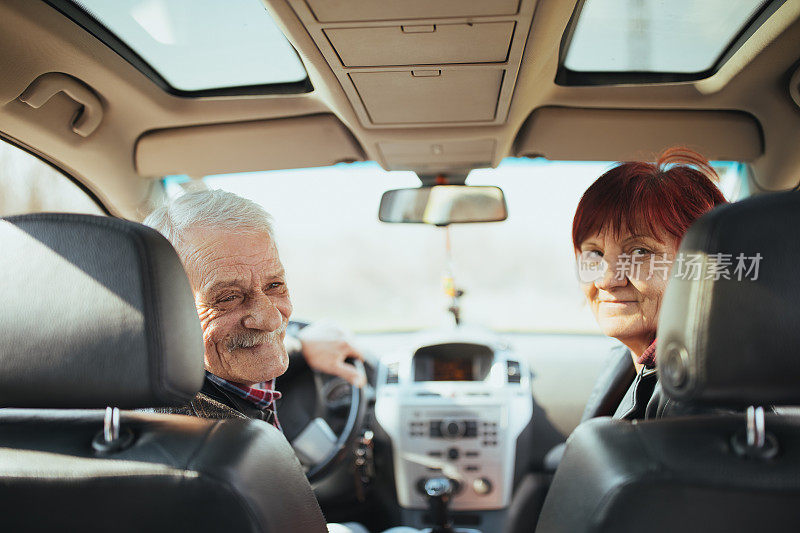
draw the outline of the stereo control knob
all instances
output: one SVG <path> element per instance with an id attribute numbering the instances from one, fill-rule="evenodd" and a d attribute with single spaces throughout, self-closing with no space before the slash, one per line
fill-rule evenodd
<path id="1" fill-rule="evenodd" d="M 465 432 L 466 427 L 464 422 L 453 419 L 444 419 L 440 424 L 440 429 L 441 433 L 444 437 L 451 438 L 457 438 L 463 436 Z"/>
<path id="2" fill-rule="evenodd" d="M 485 495 L 492 491 L 492 484 L 488 479 L 484 478 L 478 478 L 473 481 L 472 485 L 474 490 L 476 494 L 481 495 Z"/>

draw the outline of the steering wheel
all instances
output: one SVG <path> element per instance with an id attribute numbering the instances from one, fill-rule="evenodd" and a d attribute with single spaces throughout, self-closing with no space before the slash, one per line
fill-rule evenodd
<path id="1" fill-rule="evenodd" d="M 367 398 L 361 389 L 340 378 L 316 372 L 309 367 L 301 353 L 291 353 L 288 371 L 277 379 L 277 387 L 283 395 L 277 403 L 278 417 L 286 437 L 293 446 L 306 471 L 307 478 L 311 484 L 322 479 L 351 456 L 351 451 L 359 437 L 366 412 Z M 353 364 L 363 373 L 363 362 L 352 359 Z M 329 401 L 332 394 L 337 397 L 338 401 Z"/>

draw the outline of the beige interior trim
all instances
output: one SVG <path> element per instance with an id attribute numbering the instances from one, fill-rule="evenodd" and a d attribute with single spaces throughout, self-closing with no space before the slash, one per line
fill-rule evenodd
<path id="1" fill-rule="evenodd" d="M 760 124 L 753 116 L 742 112 L 718 111 L 583 109 L 557 107 L 545 107 L 535 111 L 521 129 L 514 150 L 514 155 L 532 157 L 541 156 L 554 160 L 613 160 L 617 161 L 650 160 L 661 151 L 672 146 L 684 146 L 695 150 L 711 160 L 753 161 L 764 153 Z"/>
<path id="2" fill-rule="evenodd" d="M 140 220 L 152 203 L 157 165 L 139 167 L 138 142 L 150 132 L 210 125 L 260 122 L 325 114 L 335 116 L 362 150 L 364 159 L 378 162 L 383 168 L 459 173 L 488 162 L 493 167 L 524 145 L 558 159 L 587 159 L 589 136 L 581 142 L 578 114 L 586 113 L 586 128 L 596 128 L 593 110 L 619 111 L 622 117 L 633 110 L 696 112 L 739 112 L 755 118 L 761 129 L 761 154 L 756 156 L 753 147 L 731 158 L 751 160 L 760 186 L 772 190 L 796 184 L 800 175 L 800 111 L 789 95 L 788 84 L 800 58 L 800 0 L 788 0 L 714 76 L 697 82 L 583 87 L 555 85 L 561 39 L 578 0 L 262 0 L 301 57 L 314 89 L 312 93 L 184 98 L 166 93 L 108 47 L 43 1 L 1 0 L 0 11 L 0 133 L 27 146 L 69 172 L 94 191 L 114 213 Z M 410 73 L 415 70 L 441 70 L 445 72 L 482 72 L 488 69 L 504 70 L 493 121 L 469 121 L 474 110 L 464 105 L 445 121 L 373 124 L 350 73 Z M 34 79 L 46 73 L 63 73 L 81 82 L 97 96 L 102 105 L 102 122 L 88 138 L 74 134 L 70 125 L 76 114 L 76 102 L 60 92 L 39 108 L 27 106 L 18 98 Z M 245 168 L 307 165 L 308 152 L 325 151 L 326 140 L 304 139 L 300 148 L 283 154 L 283 164 L 264 156 L 264 144 L 245 144 L 252 150 L 239 159 L 219 160 L 208 167 L 223 173 Z M 591 155 L 601 160 L 622 159 L 658 147 L 641 145 L 646 138 L 628 135 L 618 143 L 607 142 L 609 135 L 595 137 Z M 510 21 L 514 26 L 506 62 L 495 62 L 508 32 L 493 31 L 483 55 L 474 53 L 476 47 L 465 43 L 465 25 L 478 32 L 490 29 L 479 24 L 497 24 L 504 29 Z M 574 110 L 570 133 L 558 137 L 540 126 L 530 131 L 526 121 L 541 118 L 540 109 L 567 108 Z M 390 110 L 390 118 L 420 112 L 437 89 L 431 85 L 412 101 Z M 340 29 L 356 58 L 345 67 L 329 36 Z M 365 51 L 366 43 L 381 43 L 387 30 L 392 36 L 382 50 Z M 688 124 L 679 144 L 693 144 Z M 430 33 L 431 25 L 444 31 Z"/>
<path id="3" fill-rule="evenodd" d="M 696 84 L 697 89 L 704 94 L 712 94 L 724 88 L 733 78 L 741 73 L 747 66 L 752 61 L 782 34 L 794 24 L 800 16 L 800 2 L 787 1 L 777 9 L 775 13 L 760 26 L 757 30 L 742 46 L 720 69 L 714 76 L 704 80 L 699 80 Z"/>
<path id="4" fill-rule="evenodd" d="M 389 170 L 401 170 L 413 165 L 420 173 L 433 174 L 443 172 L 449 169 L 484 167 L 489 167 L 494 157 L 496 143 L 494 139 L 474 139 L 476 140 L 444 141 L 431 143 L 423 141 L 396 141 L 379 143 L 379 147 L 383 157 L 389 164 Z"/>
<path id="5" fill-rule="evenodd" d="M 347 129 L 332 115 L 312 116 L 228 124 L 221 124 L 168 129 L 146 133 L 136 143 L 135 161 L 138 173 L 143 177 L 185 174 L 194 177 L 223 173 L 327 166 L 342 162 L 363 161 L 363 152 Z"/>

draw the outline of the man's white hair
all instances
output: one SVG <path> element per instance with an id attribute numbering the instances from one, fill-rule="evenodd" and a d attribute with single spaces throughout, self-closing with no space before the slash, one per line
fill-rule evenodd
<path id="1" fill-rule="evenodd" d="M 228 230 L 236 233 L 251 234 L 266 233 L 274 240 L 272 218 L 264 209 L 254 202 L 230 192 L 219 190 L 197 190 L 188 192 L 157 208 L 144 219 L 142 223 L 157 230 L 170 241 L 181 257 L 186 239 L 186 233 L 192 229 L 203 228 Z"/>

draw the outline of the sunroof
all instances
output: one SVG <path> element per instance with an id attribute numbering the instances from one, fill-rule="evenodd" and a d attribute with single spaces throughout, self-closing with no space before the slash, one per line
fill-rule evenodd
<path id="1" fill-rule="evenodd" d="M 305 81 L 307 74 L 296 52 L 278 28 L 260 0 L 74 0 L 78 5 L 143 59 L 174 89 L 188 92 L 251 86 L 294 83 Z"/>
<path id="2" fill-rule="evenodd" d="M 690 74 L 706 72 L 713 68 L 727 49 L 769 1 L 759 0 L 586 0 L 581 11 L 563 64 L 566 69 L 576 72 L 625 72 Z"/>

